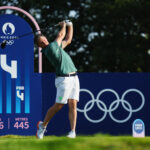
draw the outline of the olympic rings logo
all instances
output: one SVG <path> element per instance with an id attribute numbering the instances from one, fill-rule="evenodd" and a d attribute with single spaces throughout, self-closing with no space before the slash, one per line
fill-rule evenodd
<path id="1" fill-rule="evenodd" d="M 132 115 L 132 113 L 140 111 L 143 107 L 145 103 L 145 98 L 142 92 L 137 89 L 130 89 L 126 90 L 120 98 L 117 92 L 111 89 L 105 89 L 99 92 L 95 100 L 93 93 L 86 89 L 80 89 L 80 92 L 84 92 L 88 93 L 91 97 L 91 100 L 86 103 L 83 109 L 81 109 L 77 108 L 77 111 L 83 113 L 84 113 L 85 118 L 90 122 L 94 123 L 98 123 L 103 121 L 106 118 L 107 114 L 108 113 L 110 117 L 114 122 L 121 123 L 127 122 L 131 117 Z M 141 99 L 141 105 L 137 108 L 133 109 L 131 105 L 125 98 L 128 93 L 132 93 L 130 92 L 134 92 L 140 95 Z M 129 115 L 124 119 L 120 120 L 115 118 L 112 113 L 114 111 L 118 108 L 120 103 L 125 110 L 129 112 Z M 94 120 L 90 118 L 87 114 L 94 106 L 95 103 L 99 109 L 100 110 L 103 112 L 104 112 L 104 114 L 100 119 Z M 116 100 L 111 103 L 108 109 L 106 105 L 100 98 L 103 93 L 108 92 L 113 93 L 116 98 Z"/>
<path id="2" fill-rule="evenodd" d="M 7 45 L 11 45 L 14 44 L 14 40 L 9 40 L 8 42 L 7 40 Z"/>

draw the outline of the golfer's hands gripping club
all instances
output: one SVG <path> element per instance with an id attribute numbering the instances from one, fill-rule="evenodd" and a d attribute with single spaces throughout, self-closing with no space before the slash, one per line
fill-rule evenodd
<path id="1" fill-rule="evenodd" d="M 64 20 L 67 26 L 71 26 L 72 24 L 73 23 L 69 20 Z"/>
<path id="2" fill-rule="evenodd" d="M 64 24 L 64 22 L 67 26 L 71 26 L 72 24 L 73 23 L 69 20 L 65 20 L 61 22 L 59 22 L 60 27 L 61 26 L 65 25 Z"/>

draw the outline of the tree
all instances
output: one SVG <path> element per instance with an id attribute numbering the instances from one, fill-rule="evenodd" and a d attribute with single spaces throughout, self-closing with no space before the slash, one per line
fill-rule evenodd
<path id="1" fill-rule="evenodd" d="M 52 25 L 62 20 L 67 19 L 72 19 L 74 26 L 74 37 L 72 43 L 66 50 L 72 57 L 77 67 L 80 72 L 146 72 L 150 71 L 150 28 L 150 15 L 149 10 L 150 6 L 150 2 L 146 0 L 75 0 L 77 1 L 69 0 L 62 0 L 64 1 L 56 0 L 31 0 L 33 1 L 25 0 L 20 1 L 16 0 L 9 1 L 9 3 L 5 0 L 0 2 L 1 5 L 12 5 L 23 8 L 34 16 L 38 22 L 41 28 L 45 28 L 49 25 Z M 48 37 L 49 41 L 53 41 L 55 38 L 59 28 L 56 28 L 52 30 L 45 31 L 44 34 Z M 43 71 L 46 72 L 54 71 L 53 67 L 49 63 L 43 55 Z M 35 56 L 35 64 L 37 64 L 38 58 Z M 37 71 L 37 65 L 35 66 L 35 71 Z M 35 54 L 38 53 L 36 49 Z"/>

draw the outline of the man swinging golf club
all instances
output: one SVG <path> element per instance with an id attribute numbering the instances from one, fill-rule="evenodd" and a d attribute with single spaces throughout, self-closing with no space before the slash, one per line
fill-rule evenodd
<path id="1" fill-rule="evenodd" d="M 35 41 L 36 41 L 38 46 L 42 48 L 42 52 L 44 53 L 55 68 L 56 70 L 56 74 L 55 85 L 57 89 L 56 99 L 56 103 L 51 107 L 48 110 L 43 122 L 39 121 L 37 125 L 37 132 L 36 134 L 37 138 L 42 139 L 47 126 L 49 122 L 52 118 L 64 105 L 68 103 L 69 109 L 69 117 L 71 130 L 67 136 L 67 137 L 71 138 L 75 138 L 76 137 L 76 133 L 75 131 L 76 127 L 77 111 L 77 103 L 79 100 L 79 80 L 77 74 L 77 70 L 71 58 L 64 50 L 64 48 L 70 44 L 72 40 L 73 34 L 73 25 L 71 21 L 67 20 L 59 23 L 61 27 L 61 29 L 58 34 L 56 40 L 50 43 L 49 43 L 46 37 L 42 35 L 38 35 L 35 37 Z M 66 35 L 66 26 L 68 27 L 68 31 Z"/>

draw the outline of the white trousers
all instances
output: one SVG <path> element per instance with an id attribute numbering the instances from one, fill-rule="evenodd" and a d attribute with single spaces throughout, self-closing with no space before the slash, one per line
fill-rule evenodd
<path id="1" fill-rule="evenodd" d="M 57 89 L 56 99 L 56 103 L 67 104 L 69 98 L 70 99 L 71 99 L 79 101 L 79 96 L 80 86 L 78 76 L 76 75 L 77 76 L 63 77 L 57 77 L 55 80 L 55 85 Z"/>

